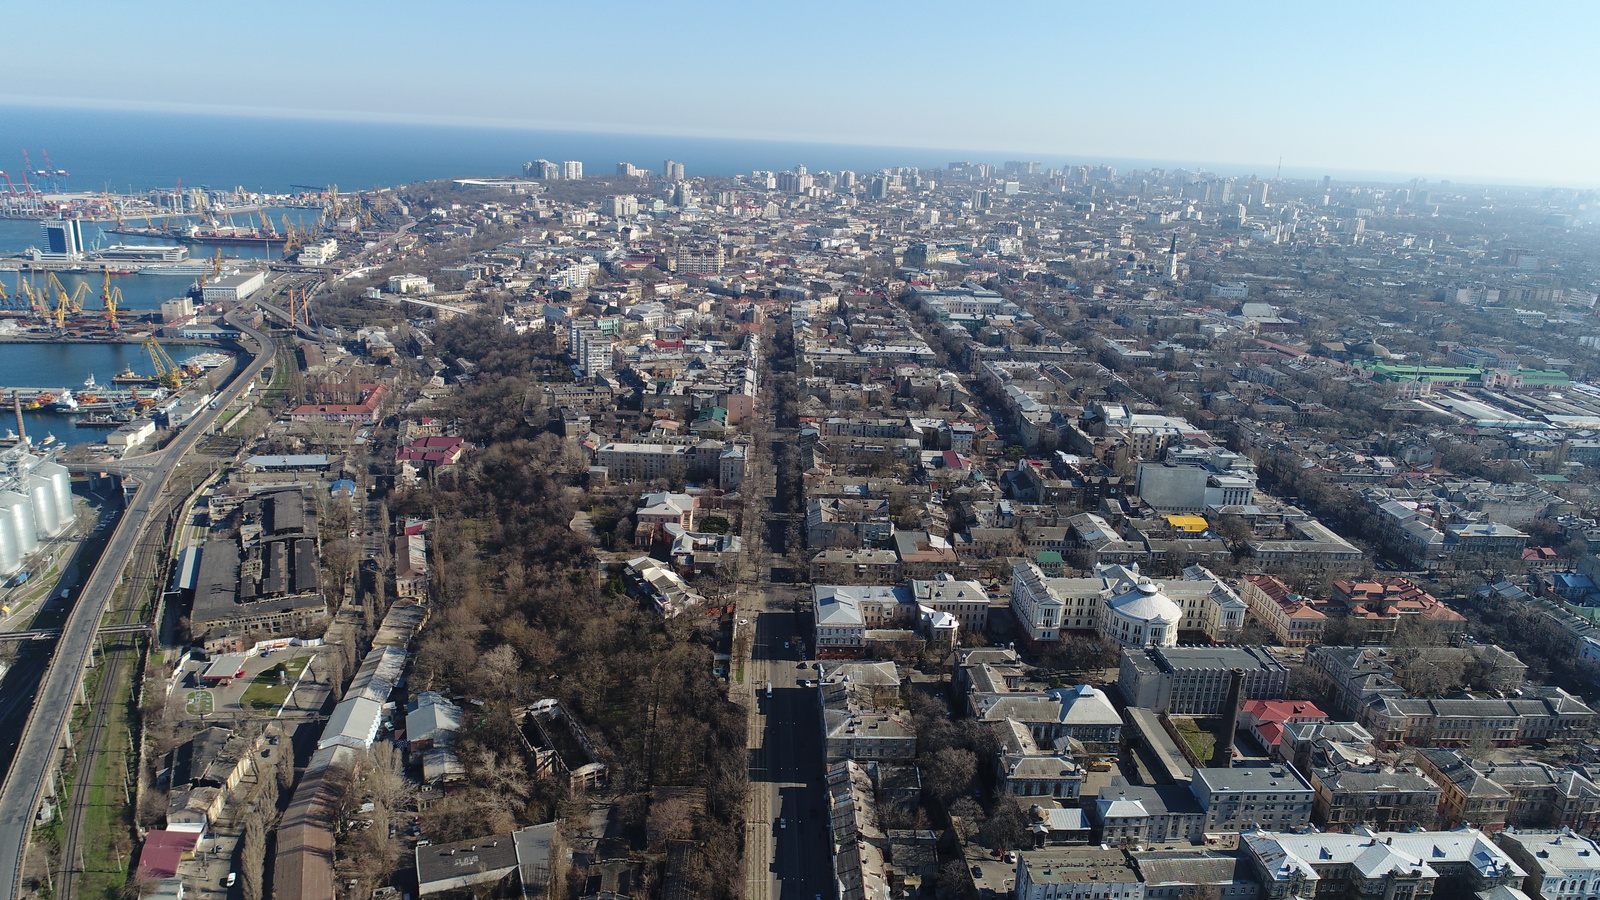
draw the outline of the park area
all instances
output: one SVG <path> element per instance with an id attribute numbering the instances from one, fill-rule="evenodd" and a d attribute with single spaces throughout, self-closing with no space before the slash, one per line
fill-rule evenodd
<path id="1" fill-rule="evenodd" d="M 310 661 L 310 654 L 278 662 L 258 674 L 244 692 L 240 700 L 240 706 L 253 711 L 275 713 L 286 701 L 292 688 Z"/>

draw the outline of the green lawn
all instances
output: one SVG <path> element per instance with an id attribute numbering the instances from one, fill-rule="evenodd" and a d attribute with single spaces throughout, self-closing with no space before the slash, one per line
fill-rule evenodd
<path id="1" fill-rule="evenodd" d="M 281 662 L 260 673 L 245 691 L 241 698 L 241 706 L 258 711 L 277 711 L 286 700 L 290 690 L 309 662 L 311 657 L 307 655 Z"/>
<path id="2" fill-rule="evenodd" d="M 186 710 L 189 715 L 197 717 L 207 715 L 214 711 L 214 699 L 212 693 L 207 690 L 192 690 L 187 693 L 185 701 Z"/>
<path id="3" fill-rule="evenodd" d="M 1204 764 L 1208 763 L 1214 750 L 1216 738 L 1213 729 L 1217 723 L 1210 719 L 1200 720 L 1174 716 L 1171 721 L 1197 758 Z"/>

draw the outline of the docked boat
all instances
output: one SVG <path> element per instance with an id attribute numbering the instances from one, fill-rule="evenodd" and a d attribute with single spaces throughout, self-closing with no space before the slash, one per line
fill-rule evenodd
<path id="1" fill-rule="evenodd" d="M 109 414 L 105 415 L 91 415 L 76 419 L 74 423 L 75 427 L 86 428 L 117 428 L 132 421 L 132 417 L 125 414 Z"/>
<path id="2" fill-rule="evenodd" d="M 73 412 L 78 410 L 79 406 L 76 398 L 71 391 L 63 389 L 46 408 L 51 411 L 60 412 Z"/>
<path id="3" fill-rule="evenodd" d="M 187 360 L 185 365 L 207 369 L 216 368 L 228 364 L 233 358 L 231 354 L 220 352 L 207 352 L 195 356 Z"/>

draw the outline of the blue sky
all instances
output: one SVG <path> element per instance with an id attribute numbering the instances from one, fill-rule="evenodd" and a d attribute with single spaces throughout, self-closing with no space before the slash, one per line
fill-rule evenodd
<path id="1" fill-rule="evenodd" d="M 1075 3 L 817 2 L 794 4 L 713 2 L 242 3 L 177 1 L 155 5 L 78 0 L 72 3 L 31 3 L 13 12 L 0 71 L 0 103 L 442 122 L 1025 152 L 1050 164 L 1090 158 L 1180 159 L 1225 164 L 1350 171 L 1579 185 L 1600 185 L 1600 111 L 1592 59 L 1600 24 L 1600 3 L 1132 2 Z"/>

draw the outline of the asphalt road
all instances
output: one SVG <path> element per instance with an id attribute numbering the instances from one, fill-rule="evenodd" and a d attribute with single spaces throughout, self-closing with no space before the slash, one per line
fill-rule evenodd
<path id="1" fill-rule="evenodd" d="M 748 900 L 809 900 L 834 897 L 824 779 L 825 775 L 820 710 L 815 689 L 802 687 L 802 682 L 816 677 L 815 664 L 800 660 L 798 647 L 794 643 L 795 613 L 785 611 L 759 612 L 753 622 L 755 639 L 747 682 L 752 686 L 755 701 L 750 720 L 750 807 L 747 824 Z"/>
<path id="2" fill-rule="evenodd" d="M 267 336 L 245 324 L 233 312 L 228 319 L 259 348 L 255 358 L 219 394 L 219 401 L 200 412 L 165 450 L 143 459 L 142 483 L 123 514 L 105 550 L 78 597 L 41 684 L 12 765 L 0 789 L 0 900 L 16 898 L 22 886 L 22 868 L 34 816 L 53 768 L 96 633 L 112 593 L 122 577 L 122 570 L 172 472 L 249 382 L 274 359 L 275 346 Z"/>

